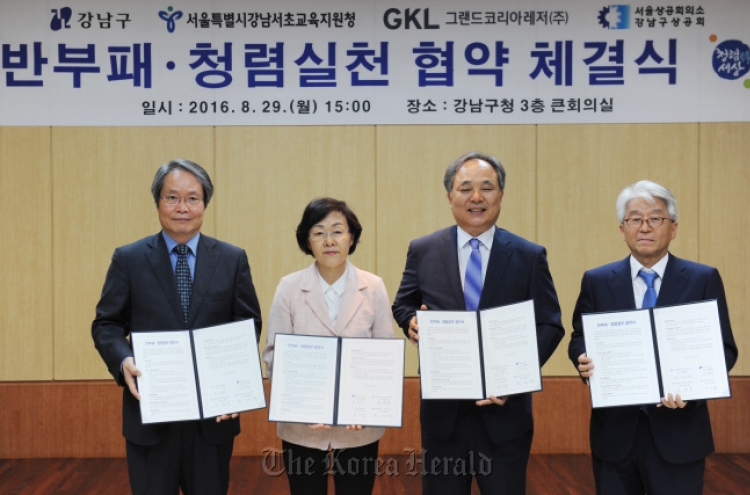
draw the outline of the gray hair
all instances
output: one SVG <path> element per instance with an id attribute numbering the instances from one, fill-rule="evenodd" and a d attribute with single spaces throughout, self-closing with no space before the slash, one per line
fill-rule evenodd
<path id="1" fill-rule="evenodd" d="M 213 194 L 213 185 L 207 172 L 198 164 L 189 160 L 183 159 L 174 159 L 164 164 L 158 169 L 152 182 L 151 191 L 157 207 L 158 208 L 160 197 L 165 181 L 167 175 L 176 170 L 183 170 L 192 174 L 198 180 L 202 187 L 203 191 L 203 201 L 204 207 L 207 207 Z"/>
<path id="2" fill-rule="evenodd" d="M 646 200 L 654 205 L 656 199 L 661 199 L 666 204 L 669 217 L 672 222 L 676 222 L 678 217 L 677 208 L 677 202 L 674 196 L 668 189 L 661 185 L 651 181 L 643 180 L 629 186 L 622 190 L 617 199 L 616 204 L 616 212 L 619 223 L 622 224 L 625 218 L 627 207 L 630 201 L 637 198 L 641 198 Z"/>
<path id="3" fill-rule="evenodd" d="M 493 167 L 497 175 L 498 183 L 500 190 L 504 190 L 505 184 L 506 173 L 504 168 L 497 158 L 493 156 L 484 154 L 477 151 L 472 151 L 459 157 L 450 164 L 445 171 L 444 180 L 444 186 L 447 192 L 451 194 L 455 177 L 458 171 L 464 163 L 470 160 L 481 160 L 486 162 Z"/>

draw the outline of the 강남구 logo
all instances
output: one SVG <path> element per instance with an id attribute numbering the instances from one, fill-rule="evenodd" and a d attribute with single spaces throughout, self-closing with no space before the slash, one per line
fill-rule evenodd
<path id="1" fill-rule="evenodd" d="M 72 9 L 69 7 L 63 7 L 59 9 L 51 9 L 51 13 L 53 14 L 50 24 L 50 28 L 54 31 L 58 31 L 61 29 L 71 29 L 70 22 L 72 15 Z"/>

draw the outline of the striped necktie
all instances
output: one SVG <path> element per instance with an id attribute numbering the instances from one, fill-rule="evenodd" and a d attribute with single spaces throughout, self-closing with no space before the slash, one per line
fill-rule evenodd
<path id="1" fill-rule="evenodd" d="M 472 250 L 466 268 L 464 283 L 464 297 L 467 310 L 474 310 L 478 309 L 482 288 L 482 269 L 481 254 L 479 249 L 480 243 L 479 239 L 474 238 L 470 240 Z"/>

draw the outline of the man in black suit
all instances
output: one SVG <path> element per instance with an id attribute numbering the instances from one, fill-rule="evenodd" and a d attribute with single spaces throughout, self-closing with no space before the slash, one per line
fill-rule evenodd
<path id="1" fill-rule="evenodd" d="M 622 236 L 631 253 L 627 258 L 586 272 L 583 277 L 580 294 L 574 311 L 573 322 L 574 329 L 568 352 L 584 381 L 594 373 L 594 363 L 586 354 L 582 322 L 582 314 L 678 304 L 717 299 L 727 369 L 731 369 L 737 358 L 737 350 L 732 333 L 723 284 L 718 269 L 678 258 L 667 251 L 670 243 L 677 235 L 677 204 L 673 194 L 661 185 L 648 181 L 641 181 L 624 189 L 617 199 L 616 208 Z M 666 390 L 660 404 L 654 404 L 593 409 L 591 417 L 590 437 L 597 494 L 657 495 L 702 493 L 705 459 L 714 449 L 708 408 L 705 401 L 685 401 Z M 652 289 L 645 281 L 654 279 Z"/>
<path id="2" fill-rule="evenodd" d="M 477 307 L 467 309 L 483 309 L 534 299 L 539 358 L 542 365 L 548 360 L 564 335 L 559 304 L 547 262 L 545 249 L 494 225 L 500 213 L 505 183 L 505 170 L 496 158 L 472 151 L 458 158 L 447 168 L 444 178 L 448 201 L 457 225 L 433 233 L 411 242 L 401 283 L 393 305 L 394 319 L 416 346 L 419 338 L 415 313 L 418 309 L 443 310 L 466 310 L 468 303 L 464 293 L 465 273 L 474 249 L 478 248 L 481 255 L 481 281 L 477 282 L 480 293 Z M 423 494 L 470 494 L 472 475 L 476 477 L 481 494 L 525 494 L 526 469 L 533 433 L 532 402 L 530 393 L 507 397 L 491 397 L 477 401 L 443 400 L 422 400 L 420 410 L 423 457 Z"/>
<path id="3" fill-rule="evenodd" d="M 260 308 L 250 273 L 247 256 L 244 250 L 201 234 L 203 214 L 213 194 L 213 186 L 207 172 L 196 163 L 186 160 L 172 160 L 158 169 L 151 187 L 162 228 L 161 232 L 115 250 L 92 326 L 92 335 L 97 349 L 117 383 L 123 387 L 123 426 L 131 487 L 134 495 L 177 495 L 181 487 L 184 495 L 222 495 L 227 493 L 229 482 L 229 466 L 235 437 L 240 431 L 238 414 L 224 415 L 214 419 L 142 425 L 135 378 L 141 374 L 135 365 L 128 337 L 133 330 L 180 330 L 206 327 L 254 318 L 257 342 L 261 328 Z M 178 283 L 187 287 L 187 292 L 178 290 Z"/>

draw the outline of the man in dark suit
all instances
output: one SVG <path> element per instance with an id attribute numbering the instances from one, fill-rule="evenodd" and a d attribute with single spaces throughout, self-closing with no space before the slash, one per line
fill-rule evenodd
<path id="1" fill-rule="evenodd" d="M 717 299 L 727 369 L 731 369 L 737 358 L 737 350 L 732 333 L 723 285 L 718 269 L 678 258 L 668 252 L 668 246 L 677 233 L 677 204 L 673 194 L 661 185 L 648 181 L 642 181 L 625 188 L 619 195 L 616 206 L 621 233 L 632 254 L 627 258 L 586 272 L 583 277 L 580 294 L 574 311 L 572 340 L 569 345 L 569 356 L 585 382 L 594 372 L 594 363 L 586 354 L 582 322 L 582 314 L 678 304 Z M 702 494 L 705 459 L 714 449 L 708 408 L 705 401 L 685 401 L 666 390 L 660 404 L 654 404 L 593 409 L 591 417 L 590 437 L 597 494 Z"/>
<path id="2" fill-rule="evenodd" d="M 92 326 L 92 335 L 97 349 L 117 383 L 123 387 L 123 426 L 131 487 L 134 495 L 178 495 L 180 487 L 184 495 L 222 495 L 227 493 L 229 482 L 229 468 L 234 438 L 240 431 L 238 414 L 226 415 L 206 420 L 142 425 L 135 378 L 141 374 L 135 365 L 128 337 L 133 330 L 180 330 L 206 327 L 254 318 L 257 342 L 261 327 L 260 308 L 253 284 L 246 254 L 244 250 L 201 234 L 203 214 L 213 194 L 213 186 L 207 172 L 196 163 L 186 160 L 172 160 L 158 169 L 151 188 L 162 228 L 162 232 L 115 250 Z"/>
<path id="3" fill-rule="evenodd" d="M 505 170 L 496 158 L 475 152 L 458 157 L 447 169 L 444 180 L 448 201 L 457 225 L 433 233 L 411 242 L 401 283 L 393 305 L 394 319 L 416 346 L 419 338 L 415 313 L 417 309 L 446 310 L 483 309 L 534 299 L 539 358 L 542 365 L 548 360 L 564 335 L 559 304 L 547 262 L 545 249 L 495 226 L 500 213 L 505 183 Z M 423 494 L 470 494 L 473 474 L 482 494 L 525 494 L 526 469 L 533 433 L 532 402 L 530 393 L 507 397 L 491 397 L 477 401 L 443 400 L 422 400 L 420 410 L 423 457 Z M 473 289 L 475 275 L 465 275 L 477 248 L 481 257 L 481 271 L 477 263 L 476 273 L 480 276 Z M 464 291 L 478 292 L 478 303 Z"/>

